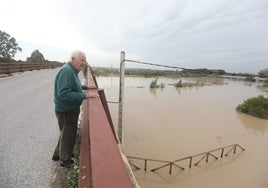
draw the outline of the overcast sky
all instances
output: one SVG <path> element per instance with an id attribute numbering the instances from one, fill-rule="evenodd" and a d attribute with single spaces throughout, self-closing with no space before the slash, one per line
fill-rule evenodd
<path id="1" fill-rule="evenodd" d="M 45 0 L 41 1 L 35 0 L 1 0 L 0 9 L 0 30 L 5 31 L 15 38 L 23 51 L 16 54 L 15 59 L 26 60 L 36 48 L 42 53 L 46 59 L 67 62 L 73 50 L 79 49 L 86 53 L 89 64 L 97 66 L 119 67 L 120 51 L 125 50 L 126 58 L 130 59 L 189 68 L 223 69 L 228 72 L 241 72 L 256 73 L 263 69 L 268 67 L 268 0 L 262 0 L 131 0 Z M 125 67 L 137 66 L 132 64 Z"/>

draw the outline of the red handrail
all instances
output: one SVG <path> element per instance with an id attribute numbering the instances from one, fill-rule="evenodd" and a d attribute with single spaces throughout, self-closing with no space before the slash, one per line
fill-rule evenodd
<path id="1" fill-rule="evenodd" d="M 104 107 L 102 103 L 101 98 L 90 98 L 84 103 L 83 124 L 83 129 L 80 156 L 80 170 L 78 186 L 80 188 L 90 187 L 95 188 L 132 188 L 132 184 L 129 175 L 122 158 L 117 144 L 117 140 L 114 134 L 114 132 L 108 118 L 109 117 L 106 113 Z M 93 86 L 97 87 L 92 74 L 88 68 L 87 81 L 88 86 Z M 98 94 L 98 88 L 90 91 L 93 93 Z"/>

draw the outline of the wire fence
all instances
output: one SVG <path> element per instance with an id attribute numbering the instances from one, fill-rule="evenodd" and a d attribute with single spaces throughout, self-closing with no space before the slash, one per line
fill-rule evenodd
<path id="1" fill-rule="evenodd" d="M 168 68 L 176 69 L 189 70 L 194 70 L 192 69 L 184 68 L 182 67 L 174 66 L 159 64 L 152 63 L 141 61 L 126 59 L 125 59 L 122 61 L 135 63 L 149 65 L 154 66 Z"/>

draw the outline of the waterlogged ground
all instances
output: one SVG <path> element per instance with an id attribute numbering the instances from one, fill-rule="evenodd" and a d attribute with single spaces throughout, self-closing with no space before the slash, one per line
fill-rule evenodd
<path id="1" fill-rule="evenodd" d="M 138 157 L 171 161 L 187 156 L 205 152 L 214 149 L 232 144 L 239 144 L 247 150 L 242 152 L 238 148 L 236 155 L 230 155 L 218 160 L 214 160 L 210 158 L 208 163 L 202 161 L 198 166 L 186 169 L 182 171 L 177 168 L 173 168 L 172 175 L 168 173 L 169 168 L 165 168 L 161 170 L 154 172 L 140 170 L 134 171 L 137 180 L 140 186 L 144 188 L 194 188 L 198 187 L 215 188 L 268 188 L 268 182 L 267 176 L 268 172 L 268 121 L 237 113 L 235 109 L 237 105 L 242 103 L 246 99 L 260 95 L 268 96 L 267 90 L 257 83 L 250 83 L 241 81 L 223 80 L 216 80 L 210 81 L 202 86 L 198 86 L 183 88 L 175 88 L 173 84 L 175 84 L 181 79 L 162 78 L 157 80 L 159 84 L 163 83 L 165 88 L 152 89 L 148 88 L 153 78 L 128 77 L 125 81 L 124 126 L 124 151 L 126 155 Z M 97 77 L 98 86 L 105 89 L 106 97 L 108 101 L 118 101 L 119 81 L 118 77 Z M 117 112 L 118 106 L 115 104 L 110 104 L 110 109 L 113 119 L 115 125 L 117 125 Z M 144 163 L 133 160 L 132 162 L 143 169 Z M 182 83 L 189 82 L 197 83 L 192 79 L 182 79 Z M 149 169 L 155 166 L 160 164 L 148 164 Z M 186 162 L 180 165 L 187 167 Z M 215 154 L 220 156 L 220 152 Z M 197 157 L 194 162 L 199 160 Z"/>

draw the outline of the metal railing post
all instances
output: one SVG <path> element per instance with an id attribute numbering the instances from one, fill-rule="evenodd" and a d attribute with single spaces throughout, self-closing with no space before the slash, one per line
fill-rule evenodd
<path id="1" fill-rule="evenodd" d="M 193 159 L 192 155 L 190 158 L 189 167 L 190 169 L 192 166 L 192 157 Z"/>
<path id="2" fill-rule="evenodd" d="M 118 118 L 118 137 L 121 143 L 122 145 L 123 143 L 123 111 L 124 93 L 124 85 L 125 67 L 125 52 L 123 51 L 121 51 L 120 58 L 120 78 L 119 95 L 119 101 Z"/>

